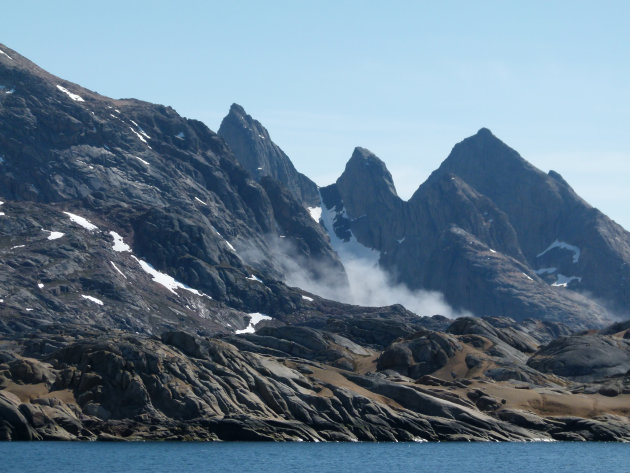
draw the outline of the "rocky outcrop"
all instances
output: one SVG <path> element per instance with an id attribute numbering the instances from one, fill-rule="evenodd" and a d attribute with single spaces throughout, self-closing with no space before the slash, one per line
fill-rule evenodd
<path id="1" fill-rule="evenodd" d="M 433 373 L 446 365 L 449 360 L 462 348 L 456 339 L 444 334 L 428 331 L 417 332 L 412 336 L 392 344 L 382 353 L 378 360 L 377 370 L 386 370 L 391 369 L 411 378 L 417 379 L 425 375 Z"/>
<path id="2" fill-rule="evenodd" d="M 543 347 L 530 358 L 528 365 L 539 371 L 553 374 L 578 380 L 591 381 L 613 376 L 625 375 L 630 372 L 630 340 L 598 334 L 584 334 L 567 337 L 562 337 Z"/>
<path id="3" fill-rule="evenodd" d="M 293 197 L 305 207 L 319 207 L 320 203 L 317 185 L 307 177 L 297 171 L 288 156 L 272 141 L 268 132 L 259 122 L 246 113 L 242 106 L 232 103 L 229 113 L 223 120 L 217 134 L 224 139 L 240 163 L 258 182 L 265 176 L 269 176 L 286 188 Z"/>

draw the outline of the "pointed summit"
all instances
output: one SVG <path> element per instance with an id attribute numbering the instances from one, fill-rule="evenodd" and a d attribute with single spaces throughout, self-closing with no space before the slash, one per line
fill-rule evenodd
<path id="1" fill-rule="evenodd" d="M 228 115 L 224 118 L 218 132 L 232 150 L 236 158 L 245 169 L 259 182 L 264 176 L 268 176 L 276 180 L 290 192 L 292 196 L 305 206 L 320 206 L 319 193 L 315 183 L 296 170 L 288 156 L 272 141 L 268 132 L 262 124 L 246 113 L 245 109 L 240 105 L 233 103 L 230 108 Z"/>
<path id="2" fill-rule="evenodd" d="M 375 203 L 384 204 L 388 207 L 392 201 L 399 201 L 391 174 L 383 161 L 370 151 L 364 148 L 356 147 L 341 176 L 336 182 L 347 208 L 352 214 L 361 215 L 365 213 L 365 209 Z"/>
<path id="3" fill-rule="evenodd" d="M 479 129 L 476 135 L 477 136 L 481 136 L 494 137 L 494 136 L 491 131 L 491 130 L 485 127 L 483 127 Z"/>

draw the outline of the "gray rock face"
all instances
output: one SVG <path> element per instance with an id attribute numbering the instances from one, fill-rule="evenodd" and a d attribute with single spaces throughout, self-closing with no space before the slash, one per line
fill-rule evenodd
<path id="1" fill-rule="evenodd" d="M 544 174 L 491 134 L 489 130 L 482 129 L 474 136 L 455 146 L 449 156 L 406 203 L 396 195 L 391 177 L 383 162 L 366 150 L 357 148 L 342 175 L 336 183 L 321 190 L 324 206 L 333 216 L 327 230 L 346 243 L 355 238 L 361 245 L 380 252 L 380 266 L 388 270 L 397 281 L 413 289 L 428 289 L 442 292 L 450 304 L 478 315 L 565 322 L 574 329 L 604 325 L 610 309 L 626 311 L 628 289 L 620 289 L 630 278 L 623 274 L 630 266 L 630 234 L 580 199 L 557 173 Z M 604 307 L 596 301 L 610 301 L 610 307 Z"/>
<path id="2" fill-rule="evenodd" d="M 525 259 L 533 269 L 556 268 L 555 272 L 546 272 L 549 282 L 562 284 L 565 280 L 560 275 L 577 278 L 568 284 L 572 289 L 595 294 L 599 299 L 613 302 L 615 307 L 624 308 L 628 306 L 630 294 L 626 286 L 630 272 L 630 234 L 617 224 L 582 200 L 557 172 L 550 171 L 547 175 L 534 167 L 485 129 L 454 147 L 452 152 L 432 177 L 454 174 L 458 176 L 479 192 L 493 201 L 507 216 L 518 237 L 518 241 Z"/>
<path id="3" fill-rule="evenodd" d="M 240 163 L 258 182 L 265 176 L 269 176 L 283 185 L 295 199 L 306 207 L 320 207 L 320 201 L 317 185 L 307 177 L 297 171 L 288 157 L 271 139 L 267 130 L 256 120 L 246 113 L 242 106 L 233 103 L 228 114 L 223 120 L 218 131 L 219 136 L 224 139 Z"/>

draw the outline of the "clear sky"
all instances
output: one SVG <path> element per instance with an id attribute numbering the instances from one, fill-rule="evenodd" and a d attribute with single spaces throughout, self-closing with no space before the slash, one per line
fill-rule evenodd
<path id="1" fill-rule="evenodd" d="M 400 195 L 407 199 L 448 154 L 453 145 L 484 126 L 545 172 L 552 168 L 561 173 L 581 196 L 630 229 L 630 2 L 624 1 L 387 1 L 177 1 L 111 0 L 107 2 L 23 0 L 3 3 L 0 41 L 57 75 L 114 98 L 132 97 L 173 106 L 181 115 L 202 120 L 214 131 L 234 101 L 263 123 L 299 169 L 321 185 L 332 183 L 340 174 L 356 145 L 371 149 L 389 165 Z"/>

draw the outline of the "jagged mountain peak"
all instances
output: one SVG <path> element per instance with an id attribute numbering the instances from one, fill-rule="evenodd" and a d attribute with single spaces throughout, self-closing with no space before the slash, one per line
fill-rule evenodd
<path id="1" fill-rule="evenodd" d="M 350 159 L 347 163 L 344 171 L 336 183 L 342 187 L 355 186 L 365 187 L 368 191 L 377 193 L 380 197 L 385 197 L 386 195 L 397 196 L 397 194 L 392 176 L 384 162 L 368 149 L 356 146 Z"/>
<path id="2" fill-rule="evenodd" d="M 258 121 L 246 113 L 245 109 L 239 104 L 233 103 L 228 114 L 221 123 L 218 133 L 228 145 L 241 165 L 259 182 L 264 176 L 269 176 L 277 181 L 288 190 L 290 194 L 306 207 L 316 207 L 320 205 L 319 193 L 316 184 L 305 176 L 297 171 L 289 158 L 272 140 L 266 128 Z"/>
<path id="3" fill-rule="evenodd" d="M 225 121 L 235 120 L 251 135 L 255 138 L 266 139 L 270 138 L 268 131 L 260 122 L 247 113 L 243 106 L 234 102 L 230 107 L 229 113 L 224 119 L 221 125 L 222 126 Z"/>
<path id="4" fill-rule="evenodd" d="M 497 137 L 487 128 L 481 128 L 477 133 L 463 140 L 454 146 L 450 154 L 439 168 L 455 168 L 459 166 L 463 166 L 464 162 L 473 165 L 485 165 L 489 167 L 482 168 L 484 172 L 490 169 L 497 164 L 501 164 L 519 165 L 527 168 L 536 169 L 524 159 L 514 150 Z"/>
<path id="5" fill-rule="evenodd" d="M 493 133 L 492 132 L 489 128 L 483 127 L 477 131 L 476 136 L 487 137 L 494 137 Z"/>
<path id="6" fill-rule="evenodd" d="M 246 116 L 250 118 L 251 118 L 245 111 L 244 107 L 239 104 L 235 103 L 231 104 L 229 113 L 232 114 Z"/>

